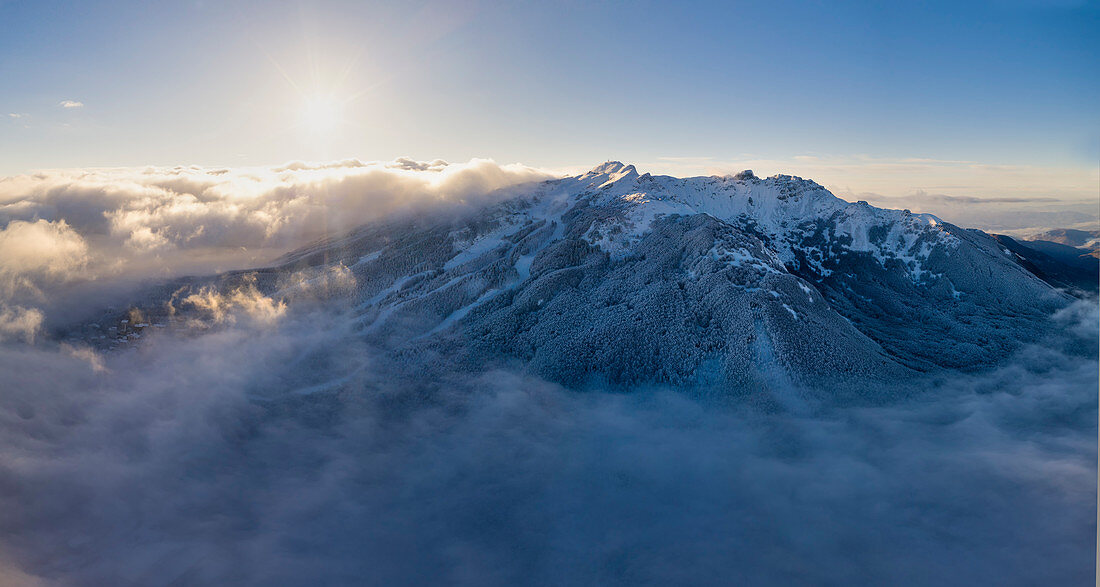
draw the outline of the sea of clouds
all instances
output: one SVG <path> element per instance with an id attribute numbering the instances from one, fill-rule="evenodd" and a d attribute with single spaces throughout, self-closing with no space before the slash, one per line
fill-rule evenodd
<path id="1" fill-rule="evenodd" d="M 543 171 L 479 161 L 457 165 L 405 161 L 386 164 L 291 165 L 269 170 L 176 170 L 125 171 L 60 172 L 0 181 L 0 338 L 0 584 L 146 585 L 271 584 L 915 584 L 1091 584 L 1095 551 L 1097 456 L 1097 361 L 1100 315 L 1096 301 L 1080 301 L 1054 316 L 1060 334 L 1024 348 L 998 368 L 975 374 L 931 376 L 906 400 L 871 406 L 822 404 L 805 413 L 763 412 L 675 389 L 569 390 L 507 366 L 479 374 L 445 373 L 396 362 L 354 332 L 337 304 L 307 300 L 287 305 L 251 290 L 201 294 L 214 325 L 150 333 L 130 350 L 106 353 L 49 339 L 49 316 L 87 302 L 86 289 L 188 272 L 262 263 L 253 250 L 272 255 L 410 206 L 450 209 L 482 202 L 491 191 L 543 179 Z"/>

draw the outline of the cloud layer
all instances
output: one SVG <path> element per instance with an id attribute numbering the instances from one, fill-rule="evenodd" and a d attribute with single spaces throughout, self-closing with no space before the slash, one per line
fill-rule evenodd
<path id="1" fill-rule="evenodd" d="M 1089 581 L 1092 571 L 1096 477 L 1096 306 L 1084 303 L 1062 315 L 1067 337 L 1023 350 L 1010 365 L 989 373 L 928 382 L 914 400 L 877 407 L 834 407 L 803 415 L 759 413 L 663 389 L 639 389 L 632 393 L 573 392 L 507 369 L 473 377 L 449 373 L 428 379 L 393 365 L 352 335 L 337 316 L 292 308 L 263 320 L 235 320 L 200 337 L 156 335 L 134 352 L 109 355 L 18 346 L 0 352 L 6 387 L 0 398 L 0 573 L 68 584 L 377 582 L 383 584 L 848 584 L 1072 584 Z M 262 316 L 267 310 L 242 303 L 225 311 Z"/>
<path id="2" fill-rule="evenodd" d="M 131 255 L 185 249 L 250 248 L 282 250 L 321 236 L 340 233 L 399 208 L 436 203 L 462 203 L 508 186 L 548 178 L 547 173 L 517 165 L 501 166 L 485 159 L 450 165 L 441 161 L 422 163 L 404 159 L 389 163 L 366 163 L 354 160 L 323 164 L 296 162 L 274 168 L 208 169 L 193 167 L 48 171 L 0 179 L 0 227 L 16 222 L 47 222 L 59 231 L 71 231 L 90 244 L 93 265 L 111 265 L 97 253 L 130 251 Z"/>

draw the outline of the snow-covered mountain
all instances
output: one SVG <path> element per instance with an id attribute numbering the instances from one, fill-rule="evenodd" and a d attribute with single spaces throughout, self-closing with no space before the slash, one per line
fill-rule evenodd
<path id="1" fill-rule="evenodd" d="M 733 176 L 680 178 L 639 174 L 634 166 L 611 161 L 580 175 L 512 188 L 495 203 L 459 214 L 420 213 L 368 224 L 341 238 L 322 241 L 284 257 L 272 268 L 168 283 L 127 315 L 85 326 L 79 335 L 111 344 L 142 334 L 136 324 L 162 324 L 211 311 L 188 295 L 213 282 L 222 293 L 250 288 L 278 300 L 321 295 L 344 309 L 362 337 L 390 349 L 398 361 L 430 356 L 436 365 L 477 369 L 503 361 L 518 361 L 541 376 L 573 386 L 650 382 L 745 391 L 903 378 L 917 372 L 987 366 L 1043 331 L 1046 317 L 1070 298 L 1019 266 L 1014 255 L 985 233 L 956 227 L 933 216 L 846 202 L 813 181 L 782 175 L 761 179 L 748 170 Z M 797 398 L 768 397 L 765 401 L 798 402 Z"/>

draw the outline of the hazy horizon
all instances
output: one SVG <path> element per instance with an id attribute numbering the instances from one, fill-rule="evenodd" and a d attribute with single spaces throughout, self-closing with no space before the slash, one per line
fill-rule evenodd
<path id="1" fill-rule="evenodd" d="M 906 193 L 894 194 L 854 188 L 848 179 L 850 173 L 863 181 L 856 186 L 877 186 L 891 177 L 918 177 L 928 165 L 954 163 L 956 176 L 969 176 L 972 181 L 1009 170 L 966 162 L 934 162 L 914 160 L 891 164 L 864 159 L 863 165 L 831 163 L 807 157 L 794 162 L 751 160 L 724 163 L 697 158 L 660 161 L 650 164 L 623 161 L 637 167 L 640 173 L 686 177 L 697 175 L 731 175 L 749 168 L 762 177 L 779 174 L 800 176 L 820 183 L 838 197 L 852 202 L 863 200 L 879 207 L 934 214 L 944 220 L 963 227 L 1025 237 L 1052 229 L 1100 230 L 1100 196 L 1080 199 L 1030 195 L 1025 189 L 998 196 L 986 189 L 975 190 L 943 185 L 950 190 L 916 189 Z M 166 172 L 181 167 L 200 174 L 212 173 L 220 175 L 230 171 L 248 176 L 251 171 L 267 173 L 277 170 L 290 171 L 296 166 L 347 170 L 349 161 L 360 167 L 394 167 L 414 159 L 396 156 L 393 160 L 365 161 L 355 158 L 326 161 L 287 161 L 276 165 L 237 167 L 207 167 L 195 165 L 43 169 L 16 176 L 0 177 L 0 205 L 19 210 L 18 203 L 36 199 L 35 192 L 45 183 L 56 182 L 61 176 L 78 183 L 101 172 L 138 178 L 155 170 Z M 582 174 L 601 162 L 565 168 L 547 168 L 515 162 L 501 167 L 522 168 L 545 178 Z M 1062 177 L 1061 191 L 1071 193 L 1078 188 Z M 0 208 L 0 220 L 7 216 L 31 219 L 26 213 L 13 214 Z M 467 162 L 454 162 L 457 168 L 479 161 L 499 164 L 489 159 L 474 158 Z M 425 168 L 442 159 L 414 162 Z M 256 195 L 253 190 L 239 196 L 248 197 Z M 1056 182 L 1052 191 L 1059 192 Z"/>

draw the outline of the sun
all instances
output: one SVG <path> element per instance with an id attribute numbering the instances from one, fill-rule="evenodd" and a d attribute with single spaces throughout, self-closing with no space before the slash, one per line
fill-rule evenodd
<path id="1" fill-rule="evenodd" d="M 309 132 L 319 134 L 329 134 L 336 130 L 342 119 L 340 102 L 328 96 L 313 96 L 304 101 L 300 115 L 300 123 L 303 129 Z"/>

